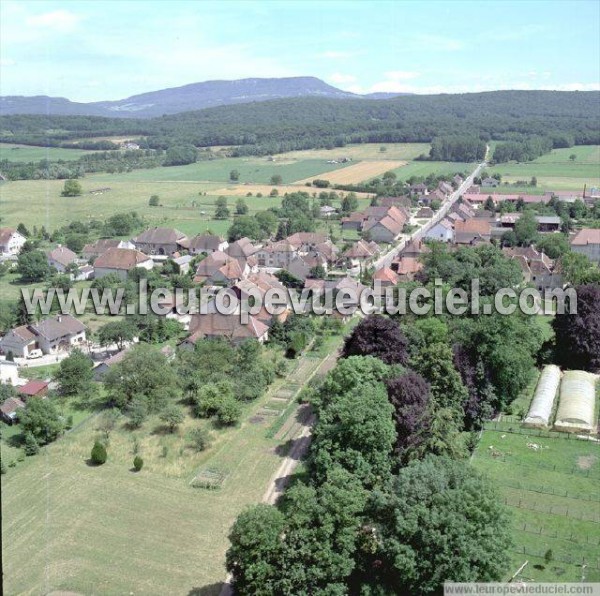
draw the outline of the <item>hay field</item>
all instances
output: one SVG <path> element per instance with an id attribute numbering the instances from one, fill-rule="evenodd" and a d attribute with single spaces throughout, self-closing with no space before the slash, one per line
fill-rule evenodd
<path id="1" fill-rule="evenodd" d="M 38 162 L 44 159 L 55 161 L 62 160 L 67 161 L 76 160 L 83 156 L 95 152 L 90 150 L 76 149 L 68 149 L 56 147 L 43 147 L 4 143 L 0 143 L 0 160 L 8 160 L 12 162 Z"/>
<path id="2" fill-rule="evenodd" d="M 268 197 L 274 187 L 282 197 L 285 193 L 300 192 L 307 192 L 310 194 L 323 190 L 330 191 L 330 189 L 319 189 L 312 187 L 308 187 L 298 183 L 294 185 L 281 185 L 277 186 L 265 185 L 238 185 L 225 187 L 212 191 L 213 194 L 228 196 L 239 196 L 246 197 L 248 193 L 252 193 L 253 197 L 248 197 L 248 200 L 255 198 L 257 193 L 261 193 L 264 197 Z M 373 195 L 369 193 L 357 192 L 357 197 L 367 199 Z"/>
<path id="3" fill-rule="evenodd" d="M 381 160 L 385 159 L 394 160 L 412 160 L 422 154 L 428 155 L 430 150 L 430 144 L 426 143 L 367 143 L 361 144 L 347 145 L 343 147 L 328 149 L 314 149 L 294 151 L 275 155 L 275 160 L 278 161 L 287 159 L 302 160 L 310 160 L 314 159 L 331 160 L 339 159 L 346 157 L 356 161 L 361 160 Z M 383 146 L 386 151 L 380 151 Z"/>
<path id="4" fill-rule="evenodd" d="M 362 182 L 378 176 L 387 171 L 391 171 L 406 165 L 407 161 L 387 160 L 376 160 L 372 161 L 365 161 L 354 164 L 338 170 L 323 173 L 319 175 L 297 181 L 296 184 L 305 184 L 317 178 L 327 180 L 332 184 L 353 184 Z"/>

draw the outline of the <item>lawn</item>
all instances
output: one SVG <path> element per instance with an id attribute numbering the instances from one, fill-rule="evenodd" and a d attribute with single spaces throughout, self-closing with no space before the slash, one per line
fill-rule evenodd
<path id="1" fill-rule="evenodd" d="M 535 176 L 538 184 L 537 191 L 558 190 L 583 190 L 584 184 L 589 187 L 600 186 L 600 146 L 580 146 L 570 148 L 556 149 L 531 162 L 500 164 L 488 169 L 491 174 L 496 173 L 501 174 L 503 182 L 509 182 L 513 183 L 520 180 L 528 180 Z M 568 159 L 573 154 L 577 156 L 575 160 Z"/>
<path id="2" fill-rule="evenodd" d="M 54 161 L 65 160 L 63 161 L 78 160 L 81 156 L 94 152 L 92 151 L 77 149 L 67 149 L 55 147 L 39 147 L 24 145 L 20 145 L 5 143 L 0 143 L 0 160 L 8 160 L 14 162 L 38 162 L 44 159 Z"/>
<path id="3" fill-rule="evenodd" d="M 206 452 L 196 453 L 187 445 L 186 434 L 193 427 L 208 426 L 210 422 L 187 418 L 177 434 L 166 433 L 156 418 L 148 420 L 140 431 L 129 432 L 120 425 L 110 434 L 108 463 L 98 468 L 87 464 L 92 443 L 98 435 L 99 417 L 91 418 L 37 455 L 19 463 L 2 478 L 4 583 L 7 593 L 35 593 L 64 592 L 116 594 L 218 594 L 225 575 L 224 561 L 229 529 L 235 518 L 247 505 L 261 501 L 270 479 L 279 466 L 286 451 L 282 446 L 287 439 L 279 439 L 269 430 L 276 419 L 271 415 L 257 415 L 285 388 L 300 388 L 320 361 L 311 355 L 299 360 L 287 377 L 276 382 L 260 400 L 246 407 L 241 425 L 237 429 L 211 430 L 214 442 Z M 223 484 L 216 491 L 191 487 L 193 479 L 207 474 L 223 476 Z M 135 444 L 145 463 L 141 473 L 131 472 Z M 339 340 L 328 344 L 334 352 L 339 344 Z"/>
<path id="4" fill-rule="evenodd" d="M 488 428 L 484 431 L 472 461 L 474 466 L 491 477 L 498 485 L 512 515 L 512 532 L 514 544 L 511 554 L 511 576 L 526 559 L 530 562 L 519 578 L 540 581 L 580 581 L 583 574 L 588 581 L 600 581 L 600 541 L 598 537 L 598 525 L 600 521 L 600 498 L 598 494 L 598 483 L 600 479 L 600 446 L 592 441 L 578 440 L 563 433 L 545 433 L 540 437 L 537 432 L 521 429 L 519 422 L 488 423 Z M 549 564 L 544 563 L 543 556 L 548 549 L 552 550 L 555 559 Z M 587 568 L 583 571 L 581 566 L 585 561 Z"/>

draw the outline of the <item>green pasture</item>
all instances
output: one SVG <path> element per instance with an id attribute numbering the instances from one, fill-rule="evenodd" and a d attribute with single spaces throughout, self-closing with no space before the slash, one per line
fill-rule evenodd
<path id="1" fill-rule="evenodd" d="M 77 149 L 67 149 L 55 147 L 42 147 L 4 143 L 0 143 L 0 160 L 8 160 L 12 162 L 38 162 L 45 159 L 52 161 L 64 161 L 77 160 L 82 156 L 93 152 L 92 151 Z"/>
<path id="2" fill-rule="evenodd" d="M 452 175 L 459 172 L 465 172 L 469 173 L 475 168 L 475 164 L 460 162 L 415 161 L 411 161 L 406 165 L 392 170 L 397 176 L 398 180 L 406 180 L 413 176 L 426 178 L 429 174 L 442 175 Z"/>

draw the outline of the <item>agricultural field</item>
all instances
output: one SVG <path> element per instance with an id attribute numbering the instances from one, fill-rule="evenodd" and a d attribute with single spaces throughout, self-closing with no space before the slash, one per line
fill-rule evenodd
<path id="1" fill-rule="evenodd" d="M 488 423 L 472 460 L 474 466 L 491 477 L 499 486 L 512 518 L 513 547 L 511 553 L 511 575 L 526 561 L 530 561 L 519 578 L 539 581 L 600 581 L 600 541 L 598 531 L 600 520 L 600 499 L 597 488 L 600 480 L 600 446 L 596 441 L 581 440 L 564 433 L 548 432 L 522 428 L 516 418 L 509 417 L 505 421 Z M 544 556 L 548 550 L 552 550 L 552 560 L 546 563 Z"/>
<path id="2" fill-rule="evenodd" d="M 579 146 L 570 148 L 557 149 L 531 162 L 499 164 L 489 169 L 490 174 L 498 173 L 502 175 L 502 181 L 512 183 L 523 180 L 529 180 L 533 177 L 537 177 L 537 192 L 556 190 L 565 190 L 582 191 L 585 184 L 588 188 L 600 185 L 600 146 Z M 506 187 L 507 192 L 515 192 L 514 187 Z M 570 155 L 576 155 L 575 161 L 570 159 Z"/>
<path id="3" fill-rule="evenodd" d="M 458 172 L 470 172 L 474 169 L 476 164 L 472 163 L 456 162 L 419 161 L 418 161 L 412 161 L 401 167 L 392 170 L 396 175 L 399 180 L 406 180 L 412 176 L 425 177 L 432 173 L 436 175 L 452 175 Z"/>
<path id="4" fill-rule="evenodd" d="M 338 148 L 330 149 L 314 149 L 290 152 L 276 155 L 277 160 L 281 158 L 299 160 L 311 159 L 338 160 L 344 158 L 349 158 L 355 161 L 364 160 L 400 160 L 404 161 L 413 160 L 422 154 L 428 155 L 430 150 L 430 144 L 426 143 L 399 143 L 377 144 L 356 144 Z M 385 151 L 380 150 L 383 147 Z"/>
<path id="5" fill-rule="evenodd" d="M 92 151 L 77 149 L 67 149 L 55 147 L 39 147 L 24 145 L 20 145 L 5 143 L 0 143 L 0 160 L 8 160 L 14 162 L 38 162 L 44 159 L 54 161 L 65 160 L 63 161 L 78 160 L 81 156 L 94 152 Z"/>
<path id="6" fill-rule="evenodd" d="M 209 421 L 187 418 L 176 434 L 167 433 L 157 418 L 148 419 L 140 430 L 131 432 L 123 427 L 124 418 L 110 434 L 107 464 L 96 468 L 87 464 L 92 443 L 98 435 L 99 416 L 89 417 L 58 441 L 44 448 L 40 454 L 17 463 L 2 479 L 4 583 L 7 593 L 43 593 L 58 592 L 118 594 L 129 593 L 218 594 L 225 576 L 224 557 L 228 544 L 227 534 L 235 518 L 245 506 L 260 501 L 287 451 L 290 432 L 295 428 L 293 396 L 339 346 L 340 336 L 329 338 L 327 353 L 309 353 L 292 363 L 287 377 L 275 382 L 260 400 L 246 406 L 240 426 L 235 429 L 211 429 L 212 445 L 200 454 L 190 448 L 186 437 L 191 429 L 210 425 Z M 15 440 L 4 434 L 2 442 L 4 461 L 10 461 L 21 452 L 8 444 Z M 134 436 L 145 466 L 138 474 L 131 470 L 134 453 Z M 12 437 L 18 433 L 17 426 L 8 428 Z M 216 484 L 212 490 L 205 487 L 209 483 Z"/>
<path id="7" fill-rule="evenodd" d="M 387 160 L 373 160 L 371 161 L 363 161 L 349 165 L 343 168 L 321 174 L 320 178 L 328 181 L 333 185 L 357 184 L 364 181 L 378 176 L 389 170 L 395 170 L 407 164 L 405 161 Z M 303 184 L 313 181 L 311 177 L 296 181 L 297 184 Z"/>

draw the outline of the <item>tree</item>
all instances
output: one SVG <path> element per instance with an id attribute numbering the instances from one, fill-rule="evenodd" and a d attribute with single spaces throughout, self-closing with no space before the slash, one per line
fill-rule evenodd
<path id="1" fill-rule="evenodd" d="M 48 263 L 46 255 L 42 252 L 38 250 L 33 250 L 28 252 L 22 253 L 18 256 L 17 267 L 17 271 L 24 282 L 38 282 L 47 278 L 50 274 L 50 267 Z"/>
<path id="2" fill-rule="evenodd" d="M 239 421 L 241 414 L 241 407 L 239 403 L 235 398 L 232 397 L 221 402 L 216 414 L 216 418 L 219 425 L 224 426 L 230 426 L 234 425 Z"/>
<path id="3" fill-rule="evenodd" d="M 570 252 L 563 255 L 560 260 L 560 267 L 562 271 L 564 281 L 573 286 L 596 283 L 600 283 L 600 269 L 594 265 L 586 255 L 574 252 Z"/>
<path id="4" fill-rule="evenodd" d="M 397 437 L 395 448 L 397 455 L 405 462 L 409 460 L 411 450 L 421 442 L 422 430 L 429 425 L 429 413 L 430 387 L 426 380 L 418 374 L 411 371 L 404 375 L 388 380 L 386 384 L 387 388 L 388 398 L 394 409 L 394 419 Z"/>
<path id="5" fill-rule="evenodd" d="M 543 252 L 552 259 L 558 259 L 569 252 L 570 248 L 567 237 L 565 235 L 558 233 L 551 234 L 547 234 L 541 235 L 541 237 L 536 244 L 536 250 Z"/>
<path id="6" fill-rule="evenodd" d="M 228 219 L 230 214 L 229 210 L 227 206 L 227 198 L 223 196 L 219 196 L 215 203 L 216 207 L 214 218 L 223 220 L 224 219 Z"/>
<path id="7" fill-rule="evenodd" d="M 515 224 L 514 230 L 519 246 L 529 246 L 537 241 L 538 237 L 538 233 L 537 230 L 538 226 L 534 211 L 530 209 L 526 209 L 522 214 Z"/>
<path id="8" fill-rule="evenodd" d="M 315 265 L 310 269 L 309 273 L 309 277 L 315 279 L 324 279 L 327 275 L 327 273 L 325 269 L 322 265 Z"/>
<path id="9" fill-rule="evenodd" d="M 184 419 L 184 415 L 183 411 L 179 407 L 174 404 L 168 404 L 160 414 L 160 420 L 164 422 L 168 427 L 170 432 L 174 433 L 177 427 L 182 423 Z"/>
<path id="10" fill-rule="evenodd" d="M 142 426 L 148 415 L 148 410 L 144 398 L 134 398 L 127 408 L 126 412 L 129 419 L 129 426 L 134 429 L 139 428 Z"/>
<path id="11" fill-rule="evenodd" d="M 192 447 L 195 451 L 200 452 L 206 449 L 210 444 L 210 435 L 205 429 L 201 428 L 196 428 L 190 432 L 189 438 Z"/>
<path id="12" fill-rule="evenodd" d="M 247 237 L 253 240 L 260 240 L 264 237 L 264 233 L 256 217 L 248 215 L 235 216 L 233 222 L 228 231 L 227 235 L 230 242 L 233 242 L 243 237 Z"/>
<path id="13" fill-rule="evenodd" d="M 104 384 L 112 402 L 121 409 L 125 409 L 135 400 L 140 400 L 144 403 L 147 413 L 158 412 L 165 406 L 167 396 L 178 395 L 177 378 L 173 369 L 164 355 L 156 347 L 146 344 L 139 344 L 128 351 L 121 361 L 112 366 L 104 377 Z"/>
<path id="14" fill-rule="evenodd" d="M 278 224 L 278 220 L 276 215 L 271 211 L 261 211 L 255 214 L 255 218 L 260 228 L 261 232 L 260 238 L 264 238 L 272 236 L 277 230 Z"/>
<path id="15" fill-rule="evenodd" d="M 38 442 L 40 444 L 46 444 L 56 439 L 64 431 L 64 422 L 53 403 L 49 400 L 36 397 L 32 397 L 27 400 L 26 408 L 20 414 L 20 421 L 22 429 L 25 433 L 30 432 Z"/>
<path id="16" fill-rule="evenodd" d="M 96 441 L 93 446 L 91 452 L 91 461 L 96 465 L 102 465 L 106 462 L 107 458 L 107 452 L 106 448 L 104 444 L 98 441 Z"/>
<path id="17" fill-rule="evenodd" d="M 238 181 L 240 177 L 240 174 L 238 170 L 236 169 L 232 169 L 229 174 L 229 179 L 232 181 Z"/>
<path id="18" fill-rule="evenodd" d="M 495 203 L 492 197 L 488 196 L 485 201 L 484 205 L 484 209 L 493 213 L 495 212 Z"/>
<path id="19" fill-rule="evenodd" d="M 557 360 L 566 368 L 581 369 L 593 372 L 600 370 L 600 285 L 596 284 L 576 286 L 577 300 L 577 311 L 574 313 L 574 305 L 566 301 L 565 314 L 555 316 L 552 324 L 555 334 Z"/>
<path id="20" fill-rule="evenodd" d="M 31 235 L 30 232 L 25 225 L 21 222 L 20 222 L 17 227 L 17 232 L 19 233 L 26 238 L 27 238 Z"/>
<path id="21" fill-rule="evenodd" d="M 394 321 L 381 315 L 369 315 L 356 326 L 350 336 L 346 338 L 342 352 L 342 359 L 351 356 L 364 356 L 371 355 L 381 359 L 385 364 L 406 364 L 408 360 L 408 342 L 398 324 Z"/>
<path id="22" fill-rule="evenodd" d="M 150 207 L 154 207 L 159 206 L 160 200 L 158 195 L 154 194 L 152 195 L 151 195 L 149 199 L 149 203 L 148 203 Z"/>
<path id="23" fill-rule="evenodd" d="M 120 351 L 124 348 L 124 343 L 132 341 L 136 336 L 138 332 L 136 325 L 128 318 L 122 320 L 109 322 L 102 326 L 98 332 L 98 339 L 100 344 L 104 346 L 108 346 L 115 343 Z"/>
<path id="24" fill-rule="evenodd" d="M 343 214 L 348 214 L 357 210 L 359 205 L 357 196 L 354 192 L 350 192 L 342 199 L 341 210 Z"/>
<path id="25" fill-rule="evenodd" d="M 166 157 L 164 164 L 166 166 L 185 165 L 195 163 L 198 157 L 198 150 L 192 145 L 178 145 L 167 148 Z"/>
<path id="26" fill-rule="evenodd" d="M 93 361 L 79 349 L 75 348 L 68 357 L 62 360 L 54 376 L 55 381 L 58 383 L 60 393 L 64 395 L 83 395 L 91 390 L 93 382 Z"/>
<path id="27" fill-rule="evenodd" d="M 79 196 L 83 193 L 81 184 L 77 180 L 73 179 L 67 179 L 64 184 L 63 190 L 60 195 L 66 197 L 72 197 Z"/>
<path id="28" fill-rule="evenodd" d="M 235 211 L 236 215 L 245 215 L 248 213 L 249 209 L 247 204 L 243 198 L 239 198 L 236 202 L 236 209 Z"/>
<path id="29" fill-rule="evenodd" d="M 569 157 L 569 158 L 573 163 L 576 160 L 577 156 L 576 154 L 571 154 Z"/>
<path id="30" fill-rule="evenodd" d="M 141 456 L 137 455 L 134 458 L 133 463 L 133 467 L 136 472 L 138 472 L 142 470 L 144 463 L 143 459 Z"/>
<path id="31" fill-rule="evenodd" d="M 24 447 L 24 451 L 27 456 L 31 456 L 37 454 L 39 451 L 39 445 L 36 439 L 32 433 L 29 431 L 25 433 Z"/>
<path id="32" fill-rule="evenodd" d="M 509 551 L 511 544 L 509 517 L 506 510 L 499 500 L 495 487 L 466 462 L 456 462 L 442 458 L 430 456 L 424 460 L 415 462 L 401 469 L 391 495 L 375 496 L 372 514 L 375 520 L 373 533 L 378 539 L 371 542 L 372 553 L 364 552 L 365 583 L 370 584 L 380 593 L 415 594 L 424 595 L 440 593 L 446 579 L 461 582 L 483 582 L 498 581 L 503 577 L 509 562 Z"/>
<path id="33" fill-rule="evenodd" d="M 277 186 L 282 184 L 283 180 L 281 175 L 276 174 L 270 177 L 270 185 Z"/>

